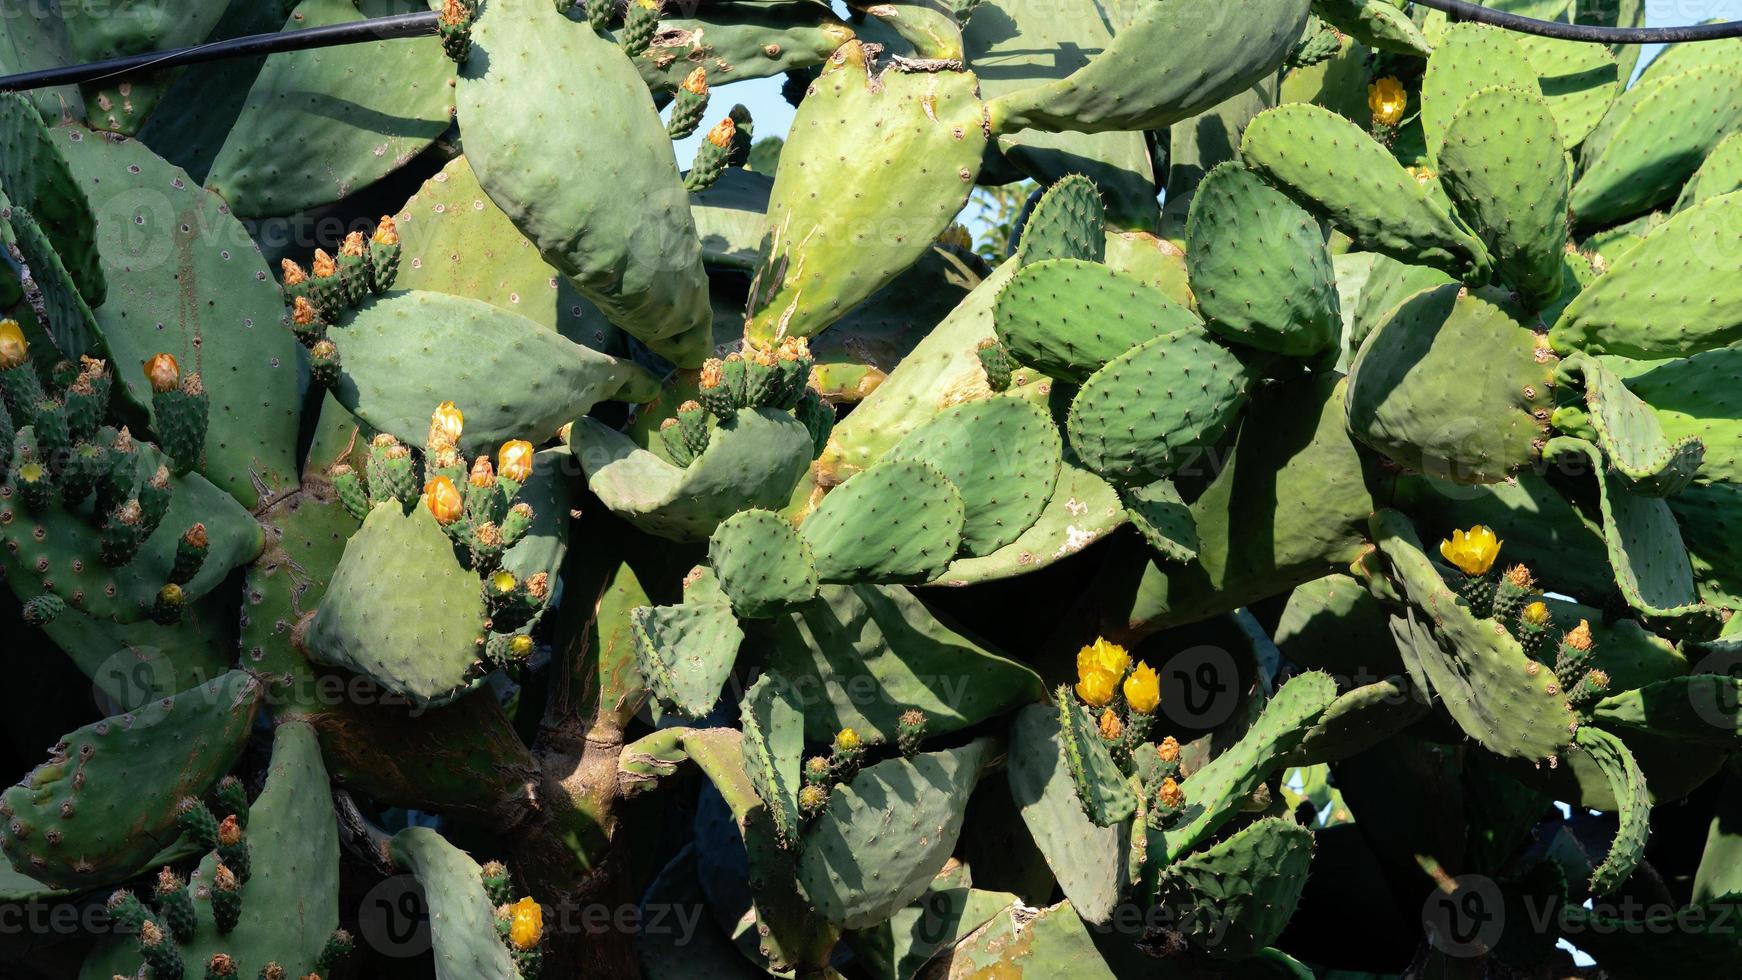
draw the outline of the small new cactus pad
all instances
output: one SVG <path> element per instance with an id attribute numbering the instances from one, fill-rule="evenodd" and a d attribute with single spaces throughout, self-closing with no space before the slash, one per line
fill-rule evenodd
<path id="1" fill-rule="evenodd" d="M 1071 448 L 1086 466 L 1115 485 L 1141 485 L 1172 475 L 1222 438 L 1245 401 L 1251 374 L 1247 364 L 1200 328 L 1187 328 L 1150 339 L 1107 363 L 1084 383 L 1071 403 L 1067 428 Z"/>
<path id="2" fill-rule="evenodd" d="M 1016 361 L 1060 381 L 1080 384 L 1113 359 L 1153 338 L 1203 326 L 1197 316 L 1152 285 L 1093 261 L 1067 258 L 1041 260 L 1021 267 L 999 293 L 993 317 L 998 338 Z"/>
<path id="3" fill-rule="evenodd" d="M 745 510 L 733 515 L 716 528 L 709 542 L 709 562 L 724 592 L 731 598 L 734 612 L 748 618 L 761 618 L 777 613 L 783 608 L 810 600 L 817 594 L 818 576 L 808 543 L 788 521 L 768 510 Z"/>
<path id="4" fill-rule="evenodd" d="M 1076 259 L 1099 263 L 1104 260 L 1106 248 L 1106 219 L 1100 193 L 1093 181 L 1080 174 L 1072 174 L 1054 182 L 1035 203 L 1024 222 L 1015 255 L 1018 265 L 1024 266 L 1050 259 Z"/>
<path id="5" fill-rule="evenodd" d="M 1309 357 L 1335 344 L 1342 328 L 1331 255 L 1317 220 L 1279 191 L 1237 163 L 1228 162 L 1209 172 L 1193 195 L 1187 230 L 1187 263 L 1198 304 L 1210 330 L 1235 342 L 1285 355 Z"/>
<path id="6" fill-rule="evenodd" d="M 1286 819 L 1270 817 L 1258 821 L 1204 850 L 1187 856 L 1165 868 L 1157 883 L 1156 904 L 1169 913 L 1168 920 L 1190 945 L 1220 959 L 1237 960 L 1252 956 L 1275 942 L 1292 916 L 1305 887 L 1314 849 L 1313 832 Z"/>
<path id="7" fill-rule="evenodd" d="M 796 879 L 813 906 L 829 921 L 848 929 L 880 922 L 921 894 L 955 845 L 962 826 L 966 798 L 977 782 L 991 743 L 983 738 L 958 748 L 884 761 L 861 771 L 851 782 L 836 785 L 827 809 L 805 830 Z"/>
<path id="8" fill-rule="evenodd" d="M 965 514 L 962 494 L 940 470 L 925 462 L 887 459 L 830 492 L 799 529 L 813 556 L 819 580 L 825 583 L 854 582 L 925 582 L 937 577 L 961 547 Z"/>
<path id="9" fill-rule="evenodd" d="M 1444 142 L 1438 151 L 1440 181 L 1461 215 L 1483 239 L 1494 257 L 1497 276 L 1517 290 L 1532 308 L 1541 309 L 1554 301 L 1563 290 L 1563 264 L 1568 237 L 1566 215 L 1570 179 L 1562 143 L 1546 101 L 1535 91 L 1534 82 L 1529 90 L 1507 87 L 1482 88 L 1467 98 L 1446 124 Z"/>
<path id="10" fill-rule="evenodd" d="M 1630 750 L 1617 736 L 1590 726 L 1579 729 L 1576 738 L 1576 748 L 1588 754 L 1602 772 L 1618 805 L 1618 830 L 1603 861 L 1592 869 L 1589 885 L 1592 893 L 1600 896 L 1614 891 L 1624 884 L 1644 857 L 1646 841 L 1649 834 L 1650 799 L 1644 775 Z"/>
<path id="11" fill-rule="evenodd" d="M 800 773 L 804 744 L 804 724 L 801 712 L 792 693 L 786 688 L 782 679 L 772 675 L 766 675 L 746 692 L 740 707 L 744 769 L 767 811 L 768 817 L 780 841 L 788 847 L 796 847 L 800 820 Z"/>

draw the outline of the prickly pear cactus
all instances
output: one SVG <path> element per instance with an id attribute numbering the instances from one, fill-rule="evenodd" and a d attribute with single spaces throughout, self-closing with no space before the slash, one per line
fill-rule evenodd
<path id="1" fill-rule="evenodd" d="M 1724 924 L 1742 899 L 1742 395 L 1742 41 L 1671 45 L 1633 80 L 1634 50 L 1478 27 L 1399 0 L 685 4 L 643 0 L 323 0 L 201 3 L 39 4 L 0 27 L 0 74 L 273 31 L 321 28 L 319 45 L 0 96 L 0 562 L 12 683 L 0 686 L 15 785 L 0 795 L 0 921 L 1 974 L 95 979 L 685 977 L 1737 976 L 1742 944 Z M 1642 3 L 1503 0 L 1492 7 L 1559 23 L 1638 25 Z M 741 81 L 775 78 L 796 112 L 783 134 Z M 404 15 L 425 34 L 390 37 L 362 21 Z"/>

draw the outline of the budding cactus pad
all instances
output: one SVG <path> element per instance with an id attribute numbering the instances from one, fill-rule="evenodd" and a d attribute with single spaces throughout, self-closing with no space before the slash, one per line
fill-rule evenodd
<path id="1" fill-rule="evenodd" d="M 824 813 L 806 830 L 798 868 L 798 880 L 806 896 L 825 918 L 848 929 L 880 922 L 924 892 L 938 866 L 953 847 L 962 828 L 963 808 L 992 744 L 983 738 L 956 749 L 918 755 L 913 759 L 891 759 L 861 771 L 850 783 L 837 786 Z"/>
<path id="2" fill-rule="evenodd" d="M 439 980 L 515 980 L 520 977 L 506 944 L 499 938 L 494 910 L 484 887 L 481 865 L 434 830 L 412 826 L 395 834 L 387 846 L 393 861 L 416 878 L 429 905 L 432 936 L 441 952 L 436 956 L 436 975 Z"/>
<path id="3" fill-rule="evenodd" d="M 471 670 L 481 657 L 485 615 L 478 577 L 455 557 L 453 544 L 424 506 L 413 507 L 408 515 L 392 503 L 375 506 L 350 542 L 304 639 L 304 649 L 316 660 L 358 672 L 421 705 L 453 698 L 475 678 Z"/>

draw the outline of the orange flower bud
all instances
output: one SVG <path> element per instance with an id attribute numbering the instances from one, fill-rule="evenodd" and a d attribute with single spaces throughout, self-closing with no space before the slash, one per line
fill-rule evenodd
<path id="1" fill-rule="evenodd" d="M 154 392 L 168 392 L 178 387 L 180 380 L 179 366 L 175 357 L 168 353 L 158 353 L 146 361 L 143 366 L 144 372 Z"/>
<path id="2" fill-rule="evenodd" d="M 365 245 L 365 240 L 363 235 L 359 230 L 348 233 L 341 246 L 340 255 L 350 257 L 362 257 Z"/>
<path id="3" fill-rule="evenodd" d="M 464 416 L 452 401 L 445 401 L 433 412 L 426 448 L 431 452 L 454 448 L 463 431 Z"/>
<path id="4" fill-rule="evenodd" d="M 337 274 L 337 267 L 335 261 L 325 250 L 316 248 L 313 259 L 312 271 L 315 278 L 327 278 Z"/>
<path id="5" fill-rule="evenodd" d="M 308 276 L 305 270 L 293 260 L 287 258 L 281 260 L 282 279 L 284 286 L 291 286 L 301 284 L 307 280 Z"/>
<path id="6" fill-rule="evenodd" d="M 735 123 L 728 117 L 715 124 L 706 135 L 706 141 L 716 147 L 722 149 L 728 148 L 735 136 L 736 128 Z"/>
<path id="7" fill-rule="evenodd" d="M 438 522 L 444 526 L 458 520 L 463 512 L 463 499 L 451 479 L 445 476 L 437 476 L 425 485 L 424 494 L 427 506 Z"/>
<path id="8" fill-rule="evenodd" d="M 680 86 L 682 90 L 695 95 L 707 95 L 709 91 L 705 68 L 697 65 L 685 78 Z"/>
<path id="9" fill-rule="evenodd" d="M 471 485 L 482 488 L 487 488 L 493 485 L 495 481 L 495 476 L 492 465 L 488 457 L 480 455 L 474 461 L 469 474 L 468 481 Z"/>
<path id="10" fill-rule="evenodd" d="M 523 484 L 530 478 L 533 468 L 534 448 L 530 442 L 523 440 L 511 440 L 501 445 L 497 459 L 497 471 L 504 478 Z"/>

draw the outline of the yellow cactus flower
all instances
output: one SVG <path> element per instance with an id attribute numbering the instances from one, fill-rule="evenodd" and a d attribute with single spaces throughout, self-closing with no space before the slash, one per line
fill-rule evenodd
<path id="1" fill-rule="evenodd" d="M 530 477 L 533 467 L 534 448 L 530 442 L 523 440 L 512 440 L 502 444 L 498 452 L 497 463 L 497 471 L 500 476 L 518 483 L 525 483 Z"/>
<path id="2" fill-rule="evenodd" d="M 1400 123 L 1408 104 L 1408 95 L 1401 82 L 1396 77 L 1386 76 L 1375 81 L 1369 86 L 1368 103 L 1374 124 L 1385 127 L 1395 127 Z"/>
<path id="3" fill-rule="evenodd" d="M 523 897 L 512 906 L 509 931 L 510 942 L 519 950 L 529 950 L 537 946 L 541 940 L 543 929 L 543 918 L 541 906 L 530 897 Z"/>
<path id="4" fill-rule="evenodd" d="M 452 523 L 461 517 L 464 509 L 462 496 L 450 478 L 446 476 L 437 476 L 426 484 L 424 492 L 427 507 L 441 526 Z"/>
<path id="5" fill-rule="evenodd" d="M 432 414 L 426 449 L 432 452 L 455 448 L 463 431 L 464 417 L 453 401 L 444 401 Z"/>
<path id="6" fill-rule="evenodd" d="M 386 245 L 400 244 L 395 221 L 391 215 L 382 215 L 372 236 L 372 241 L 377 244 Z"/>
<path id="7" fill-rule="evenodd" d="M 1581 619 L 1578 625 L 1572 630 L 1567 633 L 1563 639 L 1565 645 L 1577 651 L 1589 651 L 1594 644 L 1591 628 L 1587 620 Z"/>
<path id="8" fill-rule="evenodd" d="M 1454 529 L 1451 540 L 1441 542 L 1440 551 L 1442 557 L 1468 575 L 1475 576 L 1485 574 L 1492 566 L 1499 552 L 1502 542 L 1491 528 L 1477 524 L 1467 532 Z"/>
<path id="9" fill-rule="evenodd" d="M 682 90 L 694 95 L 708 95 L 709 89 L 705 67 L 697 66 L 685 78 L 680 86 Z"/>
<path id="10" fill-rule="evenodd" d="M 0 319 L 0 369 L 8 370 L 18 366 L 28 359 L 29 345 L 17 320 L 12 318 Z"/>
<path id="11" fill-rule="evenodd" d="M 1123 725 L 1118 716 L 1111 708 L 1105 708 L 1099 718 L 1098 723 L 1099 733 L 1103 740 L 1111 742 L 1118 740 L 1123 731 Z"/>
<path id="12" fill-rule="evenodd" d="M 1135 669 L 1123 683 L 1123 692 L 1130 707 L 1139 714 L 1147 715 L 1155 712 L 1160 700 L 1159 675 L 1146 663 L 1140 661 Z"/>
<path id="13" fill-rule="evenodd" d="M 492 574 L 488 580 L 491 590 L 498 595 L 507 595 L 513 592 L 517 587 L 518 583 L 514 575 L 505 569 L 501 569 Z"/>
<path id="14" fill-rule="evenodd" d="M 1082 676 L 1075 687 L 1075 691 L 1084 702 L 1094 707 L 1101 707 L 1111 701 L 1117 689 L 1119 682 L 1118 676 L 1102 670 L 1094 670 Z"/>
<path id="15" fill-rule="evenodd" d="M 1130 662 L 1129 654 L 1123 647 L 1099 637 L 1094 643 L 1084 646 L 1077 654 L 1078 681 L 1075 691 L 1085 702 L 1095 707 L 1104 706 L 1114 696 Z"/>
<path id="16" fill-rule="evenodd" d="M 173 390 L 178 386 L 180 378 L 179 366 L 175 357 L 168 353 L 158 353 L 144 362 L 143 369 L 151 387 L 154 392 L 167 392 Z"/>
<path id="17" fill-rule="evenodd" d="M 1523 621 L 1533 626 L 1539 627 L 1546 626 L 1551 618 L 1550 610 L 1543 601 L 1533 601 L 1524 608 L 1521 615 Z"/>
<path id="18" fill-rule="evenodd" d="M 838 733 L 833 741 L 833 746 L 836 750 L 849 752 L 858 748 L 862 742 L 858 733 L 853 728 L 843 728 Z"/>

